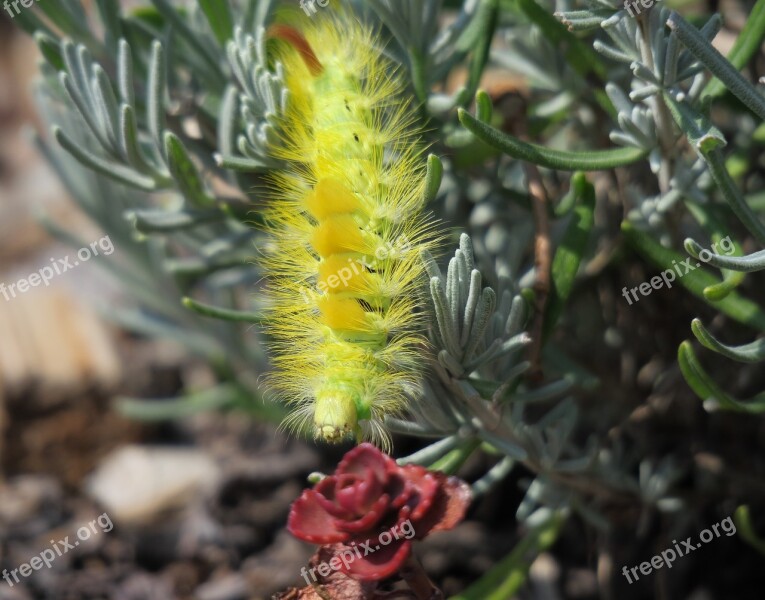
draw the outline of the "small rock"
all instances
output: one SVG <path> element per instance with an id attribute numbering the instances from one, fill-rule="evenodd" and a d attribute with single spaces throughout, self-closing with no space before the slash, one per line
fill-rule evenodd
<path id="1" fill-rule="evenodd" d="M 247 582 L 244 577 L 238 574 L 231 574 L 218 579 L 204 584 L 195 590 L 195 596 L 196 600 L 246 600 L 250 595 L 250 591 Z"/>
<path id="2" fill-rule="evenodd" d="M 17 477 L 4 484 L 0 485 L 0 530 L 6 530 L 26 537 L 36 535 L 48 529 L 61 518 L 62 493 L 61 488 L 54 478 L 46 476 L 26 475 Z"/>
<path id="3" fill-rule="evenodd" d="M 114 520 L 123 525 L 138 525 L 147 524 L 165 511 L 181 509 L 197 503 L 212 494 L 217 488 L 220 478 L 220 470 L 217 464 L 207 453 L 189 448 L 178 448 L 127 446 L 109 455 L 90 478 L 87 484 L 87 492 L 103 506 Z"/>
<path id="4" fill-rule="evenodd" d="M 125 582 L 121 584 L 114 596 L 114 600 L 164 600 L 173 596 L 172 587 L 168 581 L 159 577 L 155 577 L 144 573 L 137 573 L 128 577 Z"/>
<path id="5" fill-rule="evenodd" d="M 596 575 L 593 571 L 585 569 L 570 569 L 567 574 L 565 586 L 566 598 L 589 598 L 597 594 L 598 584 Z"/>
<path id="6" fill-rule="evenodd" d="M 3 581 L 0 590 L 0 600 L 31 600 L 32 596 L 25 588 L 16 583 L 12 589 Z"/>
<path id="7" fill-rule="evenodd" d="M 551 554 L 547 553 L 542 553 L 532 563 L 530 569 L 530 579 L 535 592 L 535 596 L 541 600 L 562 600 L 557 590 L 558 579 L 561 571 L 559 564 Z"/>
<path id="8" fill-rule="evenodd" d="M 243 566 L 242 570 L 252 589 L 256 590 L 259 595 L 266 598 L 296 584 L 304 584 L 301 574 L 301 568 L 306 567 L 313 551 L 312 547 L 297 540 L 283 529 L 277 536 L 271 546 L 263 552 L 246 560 Z"/>

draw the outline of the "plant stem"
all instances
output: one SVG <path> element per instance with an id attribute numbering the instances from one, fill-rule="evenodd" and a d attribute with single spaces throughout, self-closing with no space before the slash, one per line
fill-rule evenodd
<path id="1" fill-rule="evenodd" d="M 401 576 L 415 595 L 418 600 L 443 600 L 443 593 L 432 583 L 419 562 L 414 556 L 410 556 L 401 572 Z"/>
<path id="2" fill-rule="evenodd" d="M 549 201 L 539 171 L 534 164 L 526 164 L 526 170 L 530 195 L 532 199 L 533 216 L 536 227 L 534 256 L 535 260 L 536 278 L 534 284 L 535 314 L 532 332 L 532 344 L 529 350 L 529 358 L 531 365 L 528 375 L 531 381 L 538 382 L 542 380 L 541 359 L 541 352 L 543 344 L 543 332 L 547 303 L 550 291 L 551 265 L 552 261 L 551 252 L 550 229 L 548 215 L 548 205 Z"/>
<path id="3" fill-rule="evenodd" d="M 664 98 L 657 94 L 654 98 L 656 105 L 656 114 L 657 126 L 662 153 L 659 175 L 659 187 L 662 195 L 668 192 L 670 188 L 672 165 L 671 159 L 674 142 L 672 123 Z M 651 34 L 649 27 L 648 12 L 637 16 L 642 36 L 641 52 L 644 61 L 652 72 L 656 73 L 655 62 L 651 42 Z"/>

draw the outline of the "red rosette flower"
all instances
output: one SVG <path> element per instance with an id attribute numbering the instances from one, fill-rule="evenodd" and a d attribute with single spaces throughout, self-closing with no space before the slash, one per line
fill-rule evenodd
<path id="1" fill-rule="evenodd" d="M 451 529 L 463 519 L 471 498 L 470 487 L 460 479 L 413 465 L 401 466 L 370 443 L 364 443 L 349 451 L 340 462 L 334 474 L 323 479 L 312 489 L 306 490 L 291 506 L 287 529 L 297 538 L 317 544 L 333 545 L 334 557 L 320 575 L 326 577 L 327 570 L 339 570 L 358 581 L 373 581 L 385 579 L 399 572 L 410 555 L 413 540 L 423 538 L 434 531 Z"/>

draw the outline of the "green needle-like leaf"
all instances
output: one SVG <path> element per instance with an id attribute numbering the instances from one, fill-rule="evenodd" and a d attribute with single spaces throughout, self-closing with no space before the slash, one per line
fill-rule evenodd
<path id="1" fill-rule="evenodd" d="M 700 154 L 705 154 L 726 145 L 726 141 L 720 130 L 713 126 L 707 117 L 691 108 L 686 102 L 679 102 L 674 99 L 671 94 L 665 93 L 664 99 L 677 124 L 686 136 L 693 147 Z"/>
<path id="2" fill-rule="evenodd" d="M 197 207 L 203 207 L 213 205 L 215 201 L 206 191 L 200 174 L 187 152 L 181 140 L 171 132 L 165 132 L 165 152 L 167 156 L 168 166 L 172 175 L 185 198 L 193 205 Z"/>
<path id="3" fill-rule="evenodd" d="M 83 118 L 93 136 L 97 139 L 100 145 L 108 152 L 110 147 L 110 142 L 99 127 L 98 120 L 95 114 L 95 107 L 89 106 L 87 98 L 83 95 L 87 90 L 78 89 L 77 87 L 76 78 L 64 72 L 59 72 L 59 79 L 73 104 Z"/>
<path id="4" fill-rule="evenodd" d="M 604 170 L 632 164 L 642 159 L 647 155 L 646 151 L 636 148 L 621 148 L 609 150 L 575 152 L 550 149 L 536 144 L 525 142 L 508 134 L 502 132 L 478 120 L 463 109 L 458 109 L 458 115 L 461 123 L 477 137 L 484 142 L 514 158 L 552 169 L 568 171 L 589 171 Z"/>
<path id="5" fill-rule="evenodd" d="M 488 93 L 482 90 L 479 90 L 476 95 L 476 118 L 480 121 L 484 123 L 490 124 L 493 114 L 493 106 L 491 98 Z"/>
<path id="6" fill-rule="evenodd" d="M 534 0 L 516 0 L 519 9 L 535 24 L 540 28 L 545 38 L 565 49 L 562 54 L 565 59 L 579 75 L 585 77 L 591 74 L 596 74 L 602 80 L 607 80 L 608 74 L 607 69 L 598 53 L 582 40 L 575 35 L 553 15 Z"/>
<path id="7" fill-rule="evenodd" d="M 440 159 L 435 155 L 432 154 L 428 156 L 426 178 L 424 186 L 426 203 L 430 203 L 436 198 L 442 181 L 443 173 L 443 165 Z"/>
<path id="8" fill-rule="evenodd" d="M 723 269 L 727 269 L 744 272 L 759 271 L 765 269 L 765 249 L 746 256 L 741 257 L 720 255 L 710 253 L 692 239 L 686 239 L 684 245 L 687 252 L 696 258 L 700 258 L 705 251 L 710 257 L 704 261 L 714 266 Z"/>
<path id="9" fill-rule="evenodd" d="M 528 452 L 519 445 L 515 443 L 497 435 L 486 429 L 481 429 L 479 432 L 480 438 L 504 454 L 515 460 L 523 461 L 528 459 Z"/>
<path id="10" fill-rule="evenodd" d="M 712 239 L 712 251 L 716 250 L 717 245 L 723 246 L 721 242 L 727 239 L 732 245 L 732 249 L 727 255 L 741 256 L 743 252 L 740 245 L 736 241 L 732 241 L 727 233 L 727 228 L 714 213 L 714 207 L 709 205 L 701 205 L 686 198 L 686 206 L 690 212 Z M 738 287 L 745 280 L 745 273 L 738 271 L 722 269 L 724 277 L 722 281 L 706 288 L 703 293 L 707 299 L 713 301 L 721 300 Z"/>
<path id="11" fill-rule="evenodd" d="M 428 96 L 427 71 L 424 57 L 418 49 L 412 47 L 408 49 L 413 86 L 418 100 L 424 105 L 426 103 Z"/>
<path id="12" fill-rule="evenodd" d="M 34 38 L 43 56 L 56 71 L 64 71 L 66 67 L 65 62 L 62 56 L 60 45 L 56 39 L 42 31 L 35 31 Z"/>
<path id="13" fill-rule="evenodd" d="M 734 521 L 736 525 L 736 530 L 740 537 L 744 540 L 761 554 L 765 557 L 765 540 L 755 532 L 751 518 L 749 507 L 743 504 L 737 508 L 734 514 Z"/>
<path id="14" fill-rule="evenodd" d="M 170 184 L 172 182 L 167 175 L 160 173 L 145 160 L 139 144 L 135 113 L 133 108 L 128 105 L 123 105 L 120 112 L 119 133 L 119 139 L 122 154 L 128 164 L 138 171 L 155 179 L 158 187 L 164 185 Z"/>
<path id="15" fill-rule="evenodd" d="M 744 279 L 744 273 L 738 271 L 724 270 L 724 279 L 719 283 L 709 286 L 704 290 L 704 294 L 707 299 L 711 301 L 718 301 L 723 299 L 740 285 Z"/>
<path id="16" fill-rule="evenodd" d="M 237 130 L 238 126 L 239 96 L 239 89 L 231 83 L 227 88 L 222 101 L 219 115 L 218 140 L 218 148 L 221 155 L 228 156 L 233 156 L 236 143 Z"/>
<path id="17" fill-rule="evenodd" d="M 159 41 L 155 41 L 152 45 L 146 103 L 149 130 L 152 136 L 158 160 L 165 161 L 167 160 L 164 150 L 162 135 L 165 128 L 165 111 L 164 104 L 167 81 L 163 47 Z"/>
<path id="18" fill-rule="evenodd" d="M 174 420 L 205 412 L 218 411 L 230 406 L 238 399 L 239 393 L 236 387 L 232 385 L 224 385 L 179 398 L 165 399 L 143 399 L 124 397 L 117 397 L 116 402 L 116 407 L 119 413 L 131 419 L 143 421 L 159 421 Z"/>
<path id="19" fill-rule="evenodd" d="M 421 465 L 430 465 L 444 457 L 446 453 L 452 451 L 464 441 L 460 436 L 455 434 L 447 437 L 427 446 L 424 448 L 397 460 L 398 465 L 416 464 Z"/>
<path id="20" fill-rule="evenodd" d="M 566 518 L 560 513 L 556 513 L 548 520 L 530 531 L 516 546 L 510 553 L 489 571 L 477 582 L 466 590 L 448 600 L 505 600 L 514 597 L 526 580 L 533 560 L 541 553 L 550 548 L 556 541 Z"/>
<path id="21" fill-rule="evenodd" d="M 545 37 L 550 43 L 557 44 L 562 58 L 570 64 L 572 69 L 585 80 L 589 81 L 593 79 L 600 80 L 601 84 L 593 86 L 595 99 L 606 112 L 615 118 L 616 112 L 610 99 L 604 90 L 605 83 L 609 78 L 608 70 L 600 54 L 571 31 L 562 23 L 558 21 L 560 14 L 552 15 L 547 8 L 542 6 L 535 0 L 515 0 L 519 8 L 527 18 L 540 28 Z"/>
<path id="22" fill-rule="evenodd" d="M 205 15 L 215 36 L 221 47 L 225 47 L 225 43 L 232 37 L 233 29 L 233 20 L 229 0 L 198 0 L 198 4 Z"/>
<path id="23" fill-rule="evenodd" d="M 134 75 L 133 63 L 130 46 L 126 40 L 120 39 L 118 46 L 118 87 L 122 104 L 126 104 L 132 107 L 136 106 L 135 105 Z"/>
<path id="24" fill-rule="evenodd" d="M 758 0 L 747 17 L 743 27 L 726 58 L 735 69 L 742 69 L 751 59 L 760 47 L 765 36 L 765 0 Z M 726 85 L 716 77 L 709 81 L 703 93 L 701 98 L 715 98 L 723 95 L 727 90 Z"/>
<path id="25" fill-rule="evenodd" d="M 498 6 L 499 0 L 483 0 L 479 14 L 469 27 L 479 27 L 481 34 L 478 43 L 473 49 L 473 53 L 469 68 L 468 80 L 463 96 L 466 101 L 474 95 L 479 85 L 487 63 L 498 20 Z"/>
<path id="26" fill-rule="evenodd" d="M 469 440 L 464 442 L 458 447 L 448 453 L 440 459 L 428 466 L 428 470 L 440 471 L 447 474 L 452 474 L 456 473 L 472 454 L 482 443 L 478 440 Z"/>
<path id="27" fill-rule="evenodd" d="M 725 163 L 722 153 L 718 150 L 713 150 L 703 155 L 709 169 L 710 173 L 729 206 L 750 232 L 761 244 L 765 245 L 765 226 L 757 215 L 749 206 L 728 172 Z"/>
<path id="28" fill-rule="evenodd" d="M 488 472 L 478 480 L 472 484 L 471 489 L 473 494 L 473 498 L 483 495 L 493 488 L 507 476 L 515 465 L 515 461 L 509 457 L 504 457 Z"/>
<path id="29" fill-rule="evenodd" d="M 101 310 L 105 313 L 105 317 L 128 330 L 154 338 L 165 338 L 176 342 L 191 352 L 199 356 L 204 357 L 212 362 L 217 363 L 223 359 L 225 354 L 220 342 L 206 331 L 201 329 L 189 329 L 180 324 L 143 310 L 117 309 L 105 305 Z"/>
<path id="30" fill-rule="evenodd" d="M 79 0 L 59 0 L 55 2 L 42 1 L 37 4 L 54 25 L 69 37 L 76 40 L 93 50 L 103 47 L 88 28 L 88 22 L 82 4 Z"/>
<path id="31" fill-rule="evenodd" d="M 37 33 L 43 33 L 53 39 L 58 40 L 59 36 L 48 27 L 38 16 L 33 10 L 22 10 L 15 16 L 14 21 L 25 32 L 30 35 L 34 35 Z"/>
<path id="32" fill-rule="evenodd" d="M 693 319 L 691 326 L 694 334 L 702 345 L 710 349 L 736 361 L 752 363 L 762 361 L 765 357 L 765 338 L 740 346 L 729 346 L 722 343 L 713 336 L 704 326 L 700 319 Z"/>
<path id="33" fill-rule="evenodd" d="M 172 232 L 190 229 L 210 222 L 223 220 L 224 216 L 220 210 L 197 210 L 175 211 L 149 209 L 126 211 L 125 216 L 140 233 Z"/>
<path id="34" fill-rule="evenodd" d="M 60 145 L 76 159 L 85 166 L 118 182 L 146 191 L 153 191 L 157 187 L 154 179 L 140 174 L 122 165 L 105 160 L 99 156 L 83 149 L 80 145 L 71 140 L 59 127 L 53 127 L 53 135 Z"/>
<path id="35" fill-rule="evenodd" d="M 212 306 L 198 302 L 186 296 L 182 301 L 184 306 L 204 316 L 230 321 L 252 323 L 259 323 L 263 322 L 263 316 L 257 313 L 226 309 Z"/>
<path id="36" fill-rule="evenodd" d="M 696 394 L 703 399 L 707 410 L 714 410 L 718 409 L 755 414 L 765 413 L 765 395 L 761 394 L 748 401 L 741 401 L 732 397 L 720 388 L 712 378 L 708 375 L 699 362 L 689 341 L 684 341 L 678 348 L 678 360 L 680 368 L 686 381 Z"/>
<path id="37" fill-rule="evenodd" d="M 211 82 L 216 88 L 224 88 L 225 80 L 219 59 L 214 52 L 214 45 L 210 43 L 205 43 L 207 40 L 191 29 L 186 18 L 181 15 L 170 0 L 151 0 L 158 11 L 188 43 L 190 47 L 203 62 L 207 73 L 213 78 Z M 220 2 L 224 0 L 214 0 Z"/>
<path id="38" fill-rule="evenodd" d="M 693 55 L 718 78 L 722 81 L 729 90 L 744 104 L 761 119 L 765 120 L 765 99 L 751 83 L 747 81 L 733 65 L 715 48 L 707 40 L 697 29 L 683 19 L 680 15 L 673 11 L 667 22 L 668 26 L 677 33 L 680 40 Z"/>
<path id="39" fill-rule="evenodd" d="M 551 269 L 551 290 L 545 316 L 544 335 L 545 339 L 550 335 L 562 312 L 565 304 L 572 291 L 574 281 L 589 240 L 594 221 L 595 200 L 596 200 L 594 187 L 587 180 L 583 173 L 575 173 L 571 180 L 571 187 L 574 194 L 579 203 L 573 211 L 571 220 L 554 256 Z"/>
<path id="40" fill-rule="evenodd" d="M 724 158 L 719 148 L 725 144 L 724 137 L 707 119 L 684 102 L 677 102 L 670 94 L 665 94 L 664 98 L 673 117 L 680 128 L 688 137 L 689 141 L 707 164 L 711 175 L 730 207 L 747 228 L 761 243 L 765 245 L 765 226 L 747 203 L 732 179 L 726 167 Z"/>
<path id="41" fill-rule="evenodd" d="M 266 164 L 253 159 L 236 156 L 224 156 L 216 153 L 214 156 L 216 163 L 219 167 L 234 171 L 249 172 L 258 172 L 270 170 L 272 167 Z"/>
<path id="42" fill-rule="evenodd" d="M 733 292 L 718 302 L 709 301 L 704 294 L 704 290 L 709 286 L 719 283 L 719 280 L 704 270 L 691 263 L 693 259 L 663 247 L 649 235 L 637 229 L 631 223 L 624 221 L 622 225 L 622 231 L 629 244 L 658 268 L 668 270 L 679 269 L 683 276 L 678 276 L 675 281 L 708 304 L 739 322 L 755 328 L 761 331 L 765 331 L 765 312 L 755 303 Z M 682 263 L 691 267 L 689 271 Z"/>
<path id="43" fill-rule="evenodd" d="M 112 54 L 117 51 L 119 42 L 123 35 L 120 18 L 120 3 L 113 0 L 97 0 L 97 6 L 100 18 L 105 30 L 105 38 L 107 47 Z"/>

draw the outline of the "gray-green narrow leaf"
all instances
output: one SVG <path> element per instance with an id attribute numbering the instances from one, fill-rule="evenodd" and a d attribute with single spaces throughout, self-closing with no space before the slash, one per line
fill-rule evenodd
<path id="1" fill-rule="evenodd" d="M 604 170 L 632 164 L 644 158 L 648 152 L 637 148 L 620 148 L 616 149 L 574 152 L 550 149 L 536 144 L 525 142 L 513 136 L 504 133 L 485 123 L 478 120 L 463 109 L 458 109 L 460 122 L 480 140 L 514 158 L 552 169 L 568 171 L 587 171 Z"/>

